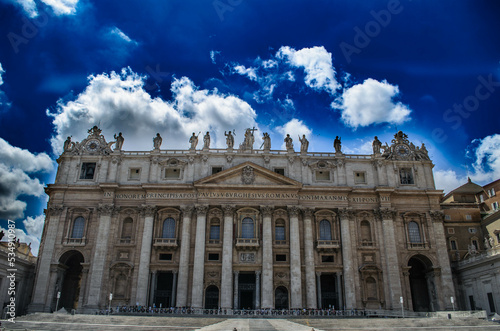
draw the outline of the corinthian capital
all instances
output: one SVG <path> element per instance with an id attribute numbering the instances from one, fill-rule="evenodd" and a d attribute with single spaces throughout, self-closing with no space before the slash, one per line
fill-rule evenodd
<path id="1" fill-rule="evenodd" d="M 444 219 L 444 212 L 440 210 L 436 210 L 438 211 L 431 211 L 429 212 L 432 219 L 432 221 L 437 222 L 442 222 Z"/>
<path id="2" fill-rule="evenodd" d="M 188 206 L 181 206 L 180 208 L 184 216 L 185 217 L 189 217 L 191 216 L 194 209 L 194 207 L 190 205 L 186 205 Z"/>
<path id="3" fill-rule="evenodd" d="M 350 219 L 354 214 L 354 213 L 351 209 L 347 208 L 343 208 L 338 210 L 340 218 L 343 219 Z"/>
<path id="4" fill-rule="evenodd" d="M 290 217 L 297 217 L 300 211 L 300 208 L 296 206 L 288 206 L 287 209 Z"/>
<path id="5" fill-rule="evenodd" d="M 304 216 L 310 218 L 312 217 L 314 210 L 314 208 L 304 208 L 303 211 Z"/>
<path id="6" fill-rule="evenodd" d="M 142 214 L 146 217 L 153 217 L 156 211 L 156 206 L 152 205 L 142 205 L 141 209 L 140 210 Z"/>
<path id="7" fill-rule="evenodd" d="M 382 220 L 393 220 L 395 215 L 396 215 L 396 211 L 392 209 L 388 208 L 381 208 L 377 210 L 374 210 L 376 216 Z"/>
<path id="8" fill-rule="evenodd" d="M 207 205 L 199 205 L 195 206 L 197 214 L 198 215 L 205 215 L 207 213 L 208 207 Z"/>
<path id="9" fill-rule="evenodd" d="M 61 214 L 64 208 L 64 206 L 62 205 L 50 205 L 48 209 L 49 209 L 50 216 L 57 216 Z"/>
<path id="10" fill-rule="evenodd" d="M 114 205 L 110 204 L 99 204 L 99 206 L 97 208 L 98 214 L 101 216 L 111 216 L 114 210 Z"/>
<path id="11" fill-rule="evenodd" d="M 260 206 L 260 209 L 264 217 L 271 217 L 274 210 L 274 206 Z"/>
<path id="12" fill-rule="evenodd" d="M 222 205 L 223 213 L 224 211 L 224 216 L 232 216 L 235 210 L 235 206 L 233 205 Z"/>

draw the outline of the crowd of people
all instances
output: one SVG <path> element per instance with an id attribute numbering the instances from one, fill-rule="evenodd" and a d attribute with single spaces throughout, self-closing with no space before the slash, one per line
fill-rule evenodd
<path id="1" fill-rule="evenodd" d="M 149 314 L 153 315 L 160 314 L 184 315 L 188 314 L 205 315 L 246 315 L 251 316 L 253 315 L 268 316 L 340 316 L 346 317 L 348 316 L 366 316 L 366 311 L 354 309 L 348 310 L 337 310 L 333 308 L 323 309 L 245 309 L 196 309 L 188 307 L 163 307 L 134 305 L 132 306 L 117 306 L 115 310 L 113 307 L 106 309 L 102 309 L 95 313 L 100 315 L 117 314 Z"/>

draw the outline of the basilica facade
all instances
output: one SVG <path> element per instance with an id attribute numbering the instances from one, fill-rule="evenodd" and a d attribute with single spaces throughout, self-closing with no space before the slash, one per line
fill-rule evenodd
<path id="1" fill-rule="evenodd" d="M 442 191 L 435 189 L 431 163 L 424 145 L 416 147 L 400 130 L 390 144 L 383 145 L 375 136 L 372 155 L 349 155 L 343 153 L 340 138 L 336 139 L 332 152 L 309 152 L 306 136 L 300 137 L 301 149 L 295 152 L 291 138 L 286 143 L 286 150 L 272 150 L 269 135 L 264 134 L 263 149 L 254 149 L 254 130 L 248 128 L 243 142 L 235 148 L 232 132 L 226 133 L 227 149 L 211 149 L 208 131 L 198 149 L 198 136 L 193 135 L 187 150 L 161 150 L 161 136 L 157 133 L 152 150 L 136 152 L 122 150 L 124 136 L 120 133 L 113 142 L 107 142 L 100 129 L 94 126 L 82 142 L 65 141 L 54 185 L 49 184 L 46 190 L 49 197 L 37 268 L 31 311 L 53 311 L 62 307 L 88 312 L 111 305 L 144 305 L 148 306 L 237 309 L 293 309 L 298 308 L 373 309 L 431 311 L 451 309 L 450 298 L 454 293 L 440 204 Z"/>

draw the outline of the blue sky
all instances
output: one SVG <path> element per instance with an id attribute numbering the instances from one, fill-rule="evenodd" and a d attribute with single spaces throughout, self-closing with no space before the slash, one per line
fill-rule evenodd
<path id="1" fill-rule="evenodd" d="M 498 110 L 500 103 L 500 45 L 498 41 L 500 5 L 499 1 L 443 1 L 435 2 L 413 0 L 389 1 L 268 1 L 252 0 L 176 1 L 0 0 L 0 226 L 6 228 L 6 219 L 16 219 L 19 239 L 31 242 L 36 254 L 44 221 L 43 210 L 48 202 L 42 188 L 53 181 L 63 140 L 70 135 L 78 141 L 84 138 L 88 129 L 98 123 L 109 142 L 114 133 L 123 132 L 125 150 L 148 150 L 152 148 L 152 137 L 159 131 L 163 138 L 162 148 L 186 150 L 191 132 L 211 131 L 213 147 L 225 147 L 224 130 L 236 130 L 236 145 L 242 141 L 244 128 L 256 126 L 260 133 L 255 145 L 260 146 L 262 132 L 270 132 L 273 149 L 283 149 L 283 137 L 290 132 L 298 151 L 298 134 L 307 134 L 311 151 L 332 151 L 335 136 L 342 136 L 344 153 L 370 154 L 373 137 L 377 135 L 382 142 L 389 142 L 396 130 L 403 130 L 415 144 L 425 143 L 433 161 L 437 187 L 448 191 L 464 183 L 468 176 L 481 185 L 500 178 L 500 143 Z"/>

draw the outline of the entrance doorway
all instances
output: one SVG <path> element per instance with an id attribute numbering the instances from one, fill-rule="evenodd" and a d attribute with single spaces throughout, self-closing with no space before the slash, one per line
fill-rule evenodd
<path id="1" fill-rule="evenodd" d="M 219 290 L 217 286 L 213 285 L 209 286 L 208 286 L 205 292 L 205 309 L 218 309 L 219 305 Z"/>
<path id="2" fill-rule="evenodd" d="M 64 307 L 66 309 L 70 311 L 78 308 L 78 304 L 80 292 L 82 269 L 81 265 L 84 261 L 83 255 L 77 251 L 69 251 L 62 255 L 59 261 L 64 267 L 65 269 L 61 286 L 61 297 L 59 301 L 59 307 L 56 307 L 56 310 Z"/>
<path id="3" fill-rule="evenodd" d="M 154 302 L 157 307 L 172 307 L 176 304 L 172 302 L 173 274 L 172 272 L 159 272 L 157 275 L 157 280 L 156 289 L 154 293 Z"/>
<path id="4" fill-rule="evenodd" d="M 280 286 L 276 288 L 275 293 L 275 309 L 289 309 L 288 291 L 284 286 Z"/>
<path id="5" fill-rule="evenodd" d="M 238 277 L 239 305 L 238 309 L 255 309 L 255 299 L 256 283 L 255 285 L 256 280 L 255 273 L 240 273 Z"/>
<path id="6" fill-rule="evenodd" d="M 330 274 L 321 274 L 320 278 L 321 286 L 321 308 L 325 309 L 330 308 L 340 308 L 338 303 L 337 282 L 337 276 L 334 274 Z"/>
<path id="7" fill-rule="evenodd" d="M 431 304 L 429 292 L 428 280 L 426 275 L 430 266 L 430 260 L 429 262 L 427 258 L 415 256 L 410 259 L 407 266 L 411 267 L 409 271 L 410 272 L 409 276 L 411 293 L 412 298 L 413 310 L 418 312 L 431 311 Z M 427 266 L 425 262 L 429 263 Z M 421 259 L 424 258 L 425 260 Z"/>

